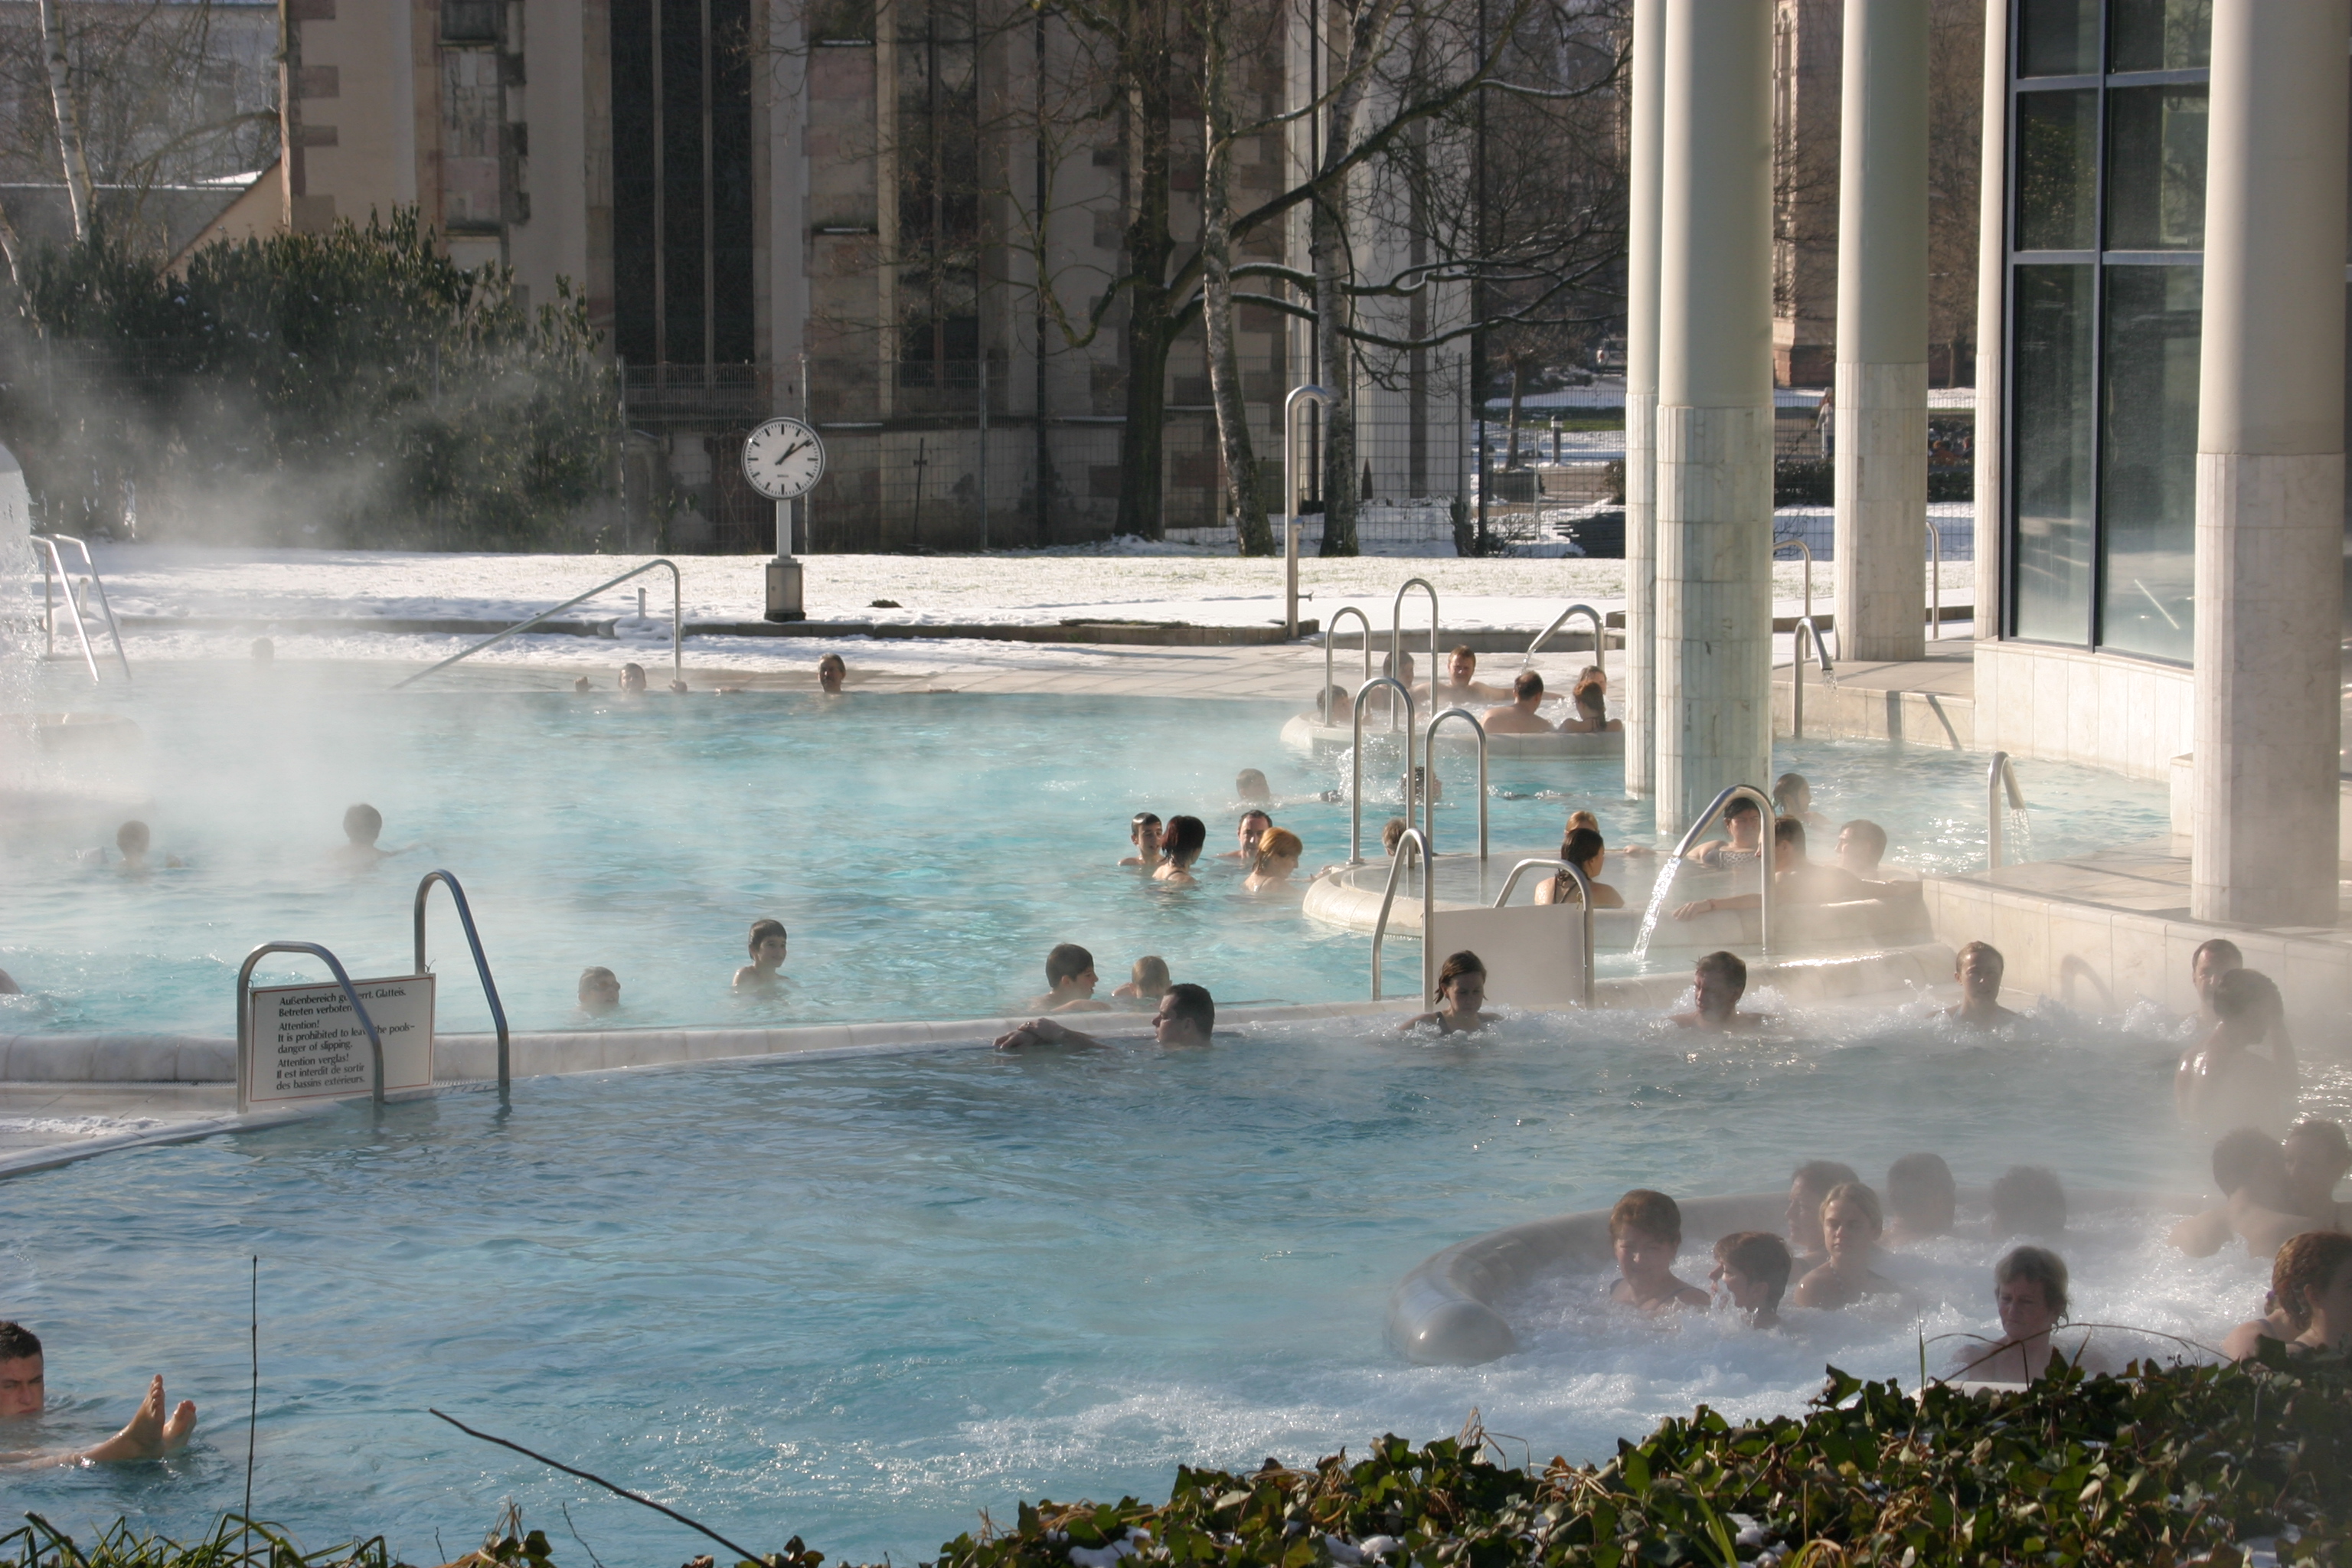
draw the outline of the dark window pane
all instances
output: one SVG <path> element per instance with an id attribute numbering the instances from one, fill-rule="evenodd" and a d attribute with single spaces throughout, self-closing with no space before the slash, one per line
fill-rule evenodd
<path id="1" fill-rule="evenodd" d="M 2201 86 L 2117 89 L 2109 92 L 2110 136 L 2106 173 L 2107 249 L 2201 249 L 2203 242 L 2207 126 L 2207 89 Z"/>
<path id="2" fill-rule="evenodd" d="M 2088 74 L 2099 72 L 2099 0 L 2022 0 L 2019 13 L 2021 33 L 2019 50 L 2020 77 Z"/>
<path id="3" fill-rule="evenodd" d="M 756 360 L 753 275 L 754 188 L 752 181 L 751 58 L 740 44 L 750 24 L 748 0 L 710 0 L 712 89 L 711 142 L 712 260 L 714 359 L 720 363 L 749 363 Z"/>
<path id="4" fill-rule="evenodd" d="M 662 101 L 662 163 L 665 322 L 664 359 L 672 364 L 705 364 L 705 236 L 704 36 L 699 0 L 655 0 L 660 9 Z"/>
<path id="5" fill-rule="evenodd" d="M 2094 510 L 2094 267 L 2086 265 L 2022 266 L 2015 268 L 2012 419 L 2015 479 L 2012 631 L 2018 637 L 2077 644 L 2088 643 Z"/>
<path id="6" fill-rule="evenodd" d="M 2196 464 L 2202 274 L 2200 267 L 2111 267 L 2105 273 L 2106 331 L 2101 505 L 2105 559 L 2102 641 L 2116 650 L 2187 661 L 2192 654 Z"/>
<path id="7" fill-rule="evenodd" d="M 2112 0 L 2109 69 L 2116 71 L 2200 68 L 2210 65 L 2211 0 Z"/>
<path id="8" fill-rule="evenodd" d="M 649 0 L 613 0 L 609 15 L 612 88 L 614 296 L 614 339 L 616 354 L 633 364 L 650 364 L 657 358 L 654 145 L 653 17 Z"/>
<path id="9" fill-rule="evenodd" d="M 2095 180 L 2096 167 L 2098 94 L 2095 89 L 2024 93 L 2018 98 L 2018 205 L 2016 248 L 2023 250 L 2096 248 Z"/>

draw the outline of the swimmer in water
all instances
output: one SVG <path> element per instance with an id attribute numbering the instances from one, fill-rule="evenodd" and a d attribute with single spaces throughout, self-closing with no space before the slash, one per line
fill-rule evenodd
<path id="1" fill-rule="evenodd" d="M 1555 732 L 1553 726 L 1539 717 L 1537 711 L 1544 697 L 1544 685 L 1541 675 L 1530 668 L 1520 672 L 1513 682 L 1511 704 L 1488 709 L 1480 721 L 1488 734 Z"/>
<path id="2" fill-rule="evenodd" d="M 2059 1359 L 2091 1374 L 2113 1370 L 2090 1345 L 2088 1331 L 2069 1348 L 2053 1344 L 2052 1337 L 2069 1311 L 2069 1273 L 2062 1258 L 2046 1248 L 2028 1246 L 2011 1250 L 1995 1267 L 1996 1304 L 2003 1338 L 1989 1346 L 1980 1340 L 1959 1352 L 1948 1376 L 1953 1379 L 2023 1385 L 2042 1378 Z"/>
<path id="3" fill-rule="evenodd" d="M 1691 1012 L 1671 1015 L 1670 1021 L 1678 1026 L 1713 1032 L 1726 1032 L 1757 1028 L 1765 1021 L 1760 1016 L 1738 1012 L 1738 1005 L 1744 994 L 1747 980 L 1747 967 L 1742 960 L 1727 951 L 1718 951 L 1702 957 L 1694 967 L 1695 1005 Z"/>
<path id="4" fill-rule="evenodd" d="M 1235 798 L 1243 803 L 1262 805 L 1273 803 L 1273 796 L 1266 776 L 1262 771 L 1253 768 L 1244 768 L 1237 773 L 1235 784 Z"/>
<path id="5" fill-rule="evenodd" d="M 779 986 L 781 967 L 788 953 L 788 934 L 782 922 L 772 919 L 760 919 L 751 924 L 747 951 L 752 962 L 738 969 L 732 980 L 733 988 L 740 992 L 772 992 Z"/>
<path id="6" fill-rule="evenodd" d="M 1594 909 L 1623 908 L 1624 900 L 1619 889 L 1600 880 L 1605 858 L 1605 848 L 1600 833 L 1592 827 L 1572 826 L 1561 847 L 1559 858 L 1580 869 L 1591 884 Z M 1574 879 L 1563 870 L 1538 885 L 1533 901 L 1539 905 L 1574 903 L 1582 896 Z"/>
<path id="7" fill-rule="evenodd" d="M 2352 1235 L 2315 1230 L 2288 1238 L 2273 1258 L 2271 1296 L 2273 1304 L 2266 1316 L 2238 1325 L 2223 1342 L 2222 1352 L 2233 1361 L 2255 1359 L 2264 1340 L 2280 1341 L 2292 1354 L 2352 1350 Z"/>
<path id="8" fill-rule="evenodd" d="M 1990 1235 L 1995 1241 L 2020 1235 L 2055 1238 L 2065 1235 L 2069 1205 L 2058 1173 L 2045 1167 L 2019 1165 L 2011 1167 L 1993 1182 L 1990 1190 Z"/>
<path id="9" fill-rule="evenodd" d="M 126 871 L 142 872 L 150 869 L 148 858 L 152 841 L 151 829 L 143 821 L 133 819 L 121 825 L 116 836 L 116 844 Z M 184 868 L 185 863 L 177 857 L 165 856 L 161 863 L 165 868 Z"/>
<path id="10" fill-rule="evenodd" d="M 1807 857 L 1804 824 L 1792 818 L 1780 818 L 1773 823 L 1775 899 L 1790 905 L 1812 905 L 1858 900 L 1872 897 L 1870 888 L 1836 867 L 1812 863 Z M 1674 912 L 1675 920 L 1685 921 L 1719 910 L 1759 910 L 1762 900 L 1760 891 L 1696 900 L 1678 907 Z"/>
<path id="11" fill-rule="evenodd" d="M 1589 677 L 1580 680 L 1570 693 L 1574 713 L 1562 721 L 1559 728 L 1563 733 L 1595 733 L 1622 731 L 1622 721 L 1608 719 L 1605 707 L 1605 682 Z"/>
<path id="12" fill-rule="evenodd" d="M 1214 1002 L 1207 988 L 1189 982 L 1171 984 L 1160 999 L 1151 1020 L 1155 1042 L 1163 1048 L 1191 1048 L 1211 1045 L 1214 1024 Z M 994 1042 L 995 1049 L 1008 1051 L 1043 1045 L 1055 1045 L 1084 1049 L 1102 1048 L 1106 1042 L 1048 1017 L 1039 1017 L 1005 1034 Z"/>
<path id="13" fill-rule="evenodd" d="M 1767 1231 L 1746 1231 L 1725 1236 L 1714 1245 L 1716 1265 L 1708 1279 L 1721 1291 L 1723 1303 L 1746 1314 L 1749 1328 L 1763 1330 L 1779 1326 L 1779 1310 L 1794 1265 L 1789 1248 L 1781 1237 Z"/>
<path id="14" fill-rule="evenodd" d="M 1433 1024 L 1441 1035 L 1478 1032 L 1500 1018 L 1482 1011 L 1487 976 L 1483 962 L 1475 952 L 1462 951 L 1446 957 L 1439 972 L 1433 998 L 1438 1005 L 1438 1010 L 1406 1019 L 1399 1027 L 1405 1030 Z"/>
<path id="15" fill-rule="evenodd" d="M 1289 830 L 1269 826 L 1261 837 L 1250 872 L 1244 883 L 1244 890 L 1254 895 L 1298 893 L 1301 889 L 1292 880 L 1303 854 L 1303 841 Z"/>
<path id="16" fill-rule="evenodd" d="M 1159 816 L 1148 811 L 1135 813 L 1130 821 L 1130 840 L 1138 853 L 1118 861 L 1119 866 L 1141 868 L 1148 872 L 1161 863 L 1162 822 Z"/>
<path id="17" fill-rule="evenodd" d="M 1863 1183 L 1848 1182 L 1832 1188 L 1822 1202 L 1819 1221 L 1826 1255 L 1824 1261 L 1804 1276 L 1796 1288 L 1797 1305 L 1840 1310 L 1871 1296 L 1896 1293 L 1899 1288 L 1870 1267 L 1885 1227 L 1878 1194 Z"/>
<path id="18" fill-rule="evenodd" d="M 336 858 L 347 866 L 355 867 L 371 866 L 384 858 L 406 853 L 407 849 L 383 849 L 377 844 L 384 824 L 381 814 L 372 805 L 362 803 L 348 807 L 342 817 L 342 827 L 348 841 L 335 852 Z"/>
<path id="19" fill-rule="evenodd" d="M 1941 1156 L 1931 1152 L 1916 1152 L 1899 1157 L 1889 1168 L 1886 1180 L 1886 1205 L 1891 1214 L 1886 1237 L 1889 1245 L 1911 1245 L 1951 1233 L 1956 1219 L 1957 1194 L 1953 1173 Z"/>
<path id="20" fill-rule="evenodd" d="M 1777 779 L 1771 791 L 1776 811 L 1780 816 L 1802 821 L 1809 826 L 1826 827 L 1830 826 L 1827 819 L 1811 810 L 1811 793 L 1809 781 L 1801 773 L 1786 773 Z"/>
<path id="21" fill-rule="evenodd" d="M 1406 818 L 1395 817 L 1388 820 L 1381 830 L 1381 840 L 1384 853 L 1393 859 L 1398 844 L 1410 826 Z"/>
<path id="22" fill-rule="evenodd" d="M 618 680 L 618 689 L 625 694 L 642 695 L 647 689 L 646 672 L 640 665 L 632 662 L 623 665 Z"/>
<path id="23" fill-rule="evenodd" d="M 1876 884 L 1883 881 L 1881 863 L 1887 843 L 1885 832 L 1879 825 L 1865 819 L 1857 819 L 1844 824 L 1840 829 L 1836 846 L 1835 860 L 1838 867 L 1863 882 Z"/>
<path id="24" fill-rule="evenodd" d="M 616 1011 L 620 1005 L 621 991 L 620 984 L 614 971 L 602 965 L 584 968 L 578 981 L 576 994 L 580 1012 L 590 1016 L 603 1016 Z"/>
<path id="25" fill-rule="evenodd" d="M 1610 1234 L 1620 1277 L 1610 1288 L 1610 1300 L 1652 1315 L 1682 1307 L 1708 1308 L 1712 1302 L 1707 1292 L 1678 1279 L 1672 1270 L 1682 1239 L 1682 1222 L 1678 1205 L 1670 1195 L 1654 1190 L 1636 1189 L 1623 1194 L 1610 1212 Z"/>
<path id="26" fill-rule="evenodd" d="M 1047 955 L 1045 969 L 1050 990 L 1024 1004 L 1024 1010 L 1038 1012 L 1110 1011 L 1109 1004 L 1093 998 L 1099 981 L 1090 951 L 1073 942 L 1056 945 Z"/>
<path id="27" fill-rule="evenodd" d="M 2201 942 L 2193 952 L 2191 972 L 2192 986 L 2199 1000 L 2199 1018 L 2208 1031 L 2221 1020 L 2213 1005 L 2213 991 L 2222 975 L 2244 968 L 2242 949 L 2227 938 L 2211 938 Z"/>
<path id="28" fill-rule="evenodd" d="M 1270 815 L 1263 809 L 1252 808 L 1243 813 L 1237 823 L 1235 849 L 1217 856 L 1218 860 L 1241 862 L 1245 868 L 1255 862 L 1259 840 L 1274 825 Z"/>
<path id="29" fill-rule="evenodd" d="M 2176 1107 L 2181 1120 L 2193 1125 L 2221 1126 L 2249 1123 L 2282 1130 L 2290 1120 L 2299 1088 L 2299 1067 L 2292 1047 L 2283 1039 L 2283 1004 L 2275 984 L 2260 973 L 2242 968 L 2221 973 L 2211 987 L 2211 1003 L 2220 1019 L 2200 1046 L 2183 1055 L 2174 1082 Z"/>
<path id="30" fill-rule="evenodd" d="M 586 694 L 591 692 L 593 689 L 590 679 L 584 674 L 575 678 L 572 689 L 576 694 Z"/>
<path id="31" fill-rule="evenodd" d="M 1114 998 L 1155 1002 L 1171 989 L 1171 975 L 1166 961 L 1159 955 L 1147 955 L 1137 960 L 1131 969 L 1130 980 L 1113 990 Z"/>
<path id="32" fill-rule="evenodd" d="M 828 653 L 821 658 L 816 670 L 821 693 L 830 696 L 842 696 L 846 673 L 845 661 L 839 654 Z"/>
<path id="33" fill-rule="evenodd" d="M 1937 1015 L 1964 1027 L 1978 1030 L 1998 1029 L 2019 1022 L 2021 1016 L 2000 1005 L 1999 999 L 2005 970 L 2004 955 L 1988 942 L 1974 941 L 1964 945 L 1956 956 L 1955 978 L 1960 986 L 1962 1001 Z"/>
<path id="34" fill-rule="evenodd" d="M 1475 680 L 1476 653 L 1465 644 L 1454 648 L 1448 656 L 1446 678 L 1439 691 L 1440 704 L 1466 706 L 1474 702 L 1496 702 L 1508 700 L 1511 694 L 1507 689 Z"/>
<path id="35" fill-rule="evenodd" d="M 1762 813 L 1752 799 L 1740 796 L 1725 808 L 1723 821 L 1730 842 L 1712 841 L 1693 847 L 1685 858 L 1691 862 L 1709 869 L 1730 869 L 1750 865 L 1761 858 Z"/>
<path id="36" fill-rule="evenodd" d="M 198 1420 L 194 1403 L 183 1400 L 176 1408 L 169 1407 L 163 1377 L 156 1374 L 136 1413 L 115 1436 L 89 1447 L 78 1450 L 0 1454 L 0 1463 L 16 1469 L 89 1463 L 117 1463 L 160 1459 L 185 1446 Z M 45 1358 L 40 1340 L 31 1331 L 14 1321 L 0 1321 L 0 1421 L 38 1419 L 46 1410 Z"/>
<path id="37" fill-rule="evenodd" d="M 1180 814 L 1169 819 L 1162 841 L 1165 858 L 1153 872 L 1153 880 L 1173 888 L 1194 888 L 1198 883 L 1191 870 L 1205 844 L 1206 835 L 1205 825 L 1197 817 Z"/>
<path id="38" fill-rule="evenodd" d="M 1840 1162 L 1820 1160 L 1804 1163 L 1793 1171 L 1784 1212 L 1784 1222 L 1798 1269 L 1807 1273 L 1827 1261 L 1827 1251 L 1820 1220 L 1821 1208 L 1830 1192 L 1843 1184 L 1859 1184 L 1859 1177 L 1851 1167 Z"/>
<path id="39" fill-rule="evenodd" d="M 2208 1257 L 2219 1251 L 2233 1237 L 2242 1239 L 2248 1257 L 2271 1257 L 2293 1236 L 2314 1229 L 2335 1229 L 2337 1212 L 2330 1188 L 2315 1206 L 2323 1208 L 2321 1215 L 2304 1212 L 2308 1194 L 2299 1192 L 2291 1172 L 2287 1147 L 2261 1128 L 2242 1126 L 2224 1134 L 2213 1146 L 2210 1167 L 2224 1202 L 2174 1226 L 2167 1240 L 2191 1257 Z"/>
<path id="40" fill-rule="evenodd" d="M 2352 1205 L 2336 1203 L 2334 1191 L 2348 1172 L 2352 1173 L 2352 1144 L 2340 1122 L 2309 1116 L 2293 1125 L 2283 1142 L 2289 1194 L 2294 1211 L 2308 1217 L 2316 1227 L 2342 1231 L 2352 1230 Z"/>

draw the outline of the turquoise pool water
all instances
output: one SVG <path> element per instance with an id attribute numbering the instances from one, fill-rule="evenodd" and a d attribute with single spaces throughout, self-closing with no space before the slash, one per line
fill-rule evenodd
<path id="1" fill-rule="evenodd" d="M 1287 752 L 1276 739 L 1286 711 L 1270 703 L 1075 697 L 657 695 L 637 700 L 484 687 L 387 694 L 378 669 L 152 665 L 94 700 L 137 721 L 144 742 L 121 752 L 14 759 L 18 783 L 104 800 L 67 820 L 0 820 L 0 963 L 29 994 L 0 1000 L 0 1031 L 231 1031 L 233 976 L 246 951 L 267 938 L 324 942 L 361 974 L 407 973 L 411 894 L 423 870 L 446 866 L 466 883 L 515 1027 L 571 1027 L 580 970 L 607 965 L 624 983 L 619 1026 L 783 1023 L 998 1015 L 1042 990 L 1045 952 L 1068 940 L 1093 950 L 1108 993 L 1139 954 L 1157 953 L 1224 1000 L 1328 1000 L 1366 995 L 1368 939 L 1307 922 L 1293 906 L 1240 897 L 1237 872 L 1214 865 L 1196 892 L 1172 892 L 1116 868 L 1135 810 L 1203 816 L 1213 853 L 1233 847 L 1237 770 L 1265 770 L 1312 868 L 1347 858 L 1342 761 Z M 1811 742 L 1783 748 L 1775 765 L 1807 773 L 1825 816 L 1870 816 L 1890 827 L 1896 858 L 1929 870 L 1982 863 L 1983 763 L 1973 755 L 1856 742 Z M 1496 847 L 1555 847 L 1568 810 L 1593 808 L 1614 843 L 1649 837 L 1649 806 L 1622 800 L 1618 762 L 1496 762 L 1490 778 Z M 2022 770 L 2041 855 L 2137 841 L 2166 830 L 2160 788 L 2038 763 Z M 752 919 L 782 918 L 792 931 L 787 990 L 774 999 L 740 1000 L 728 989 Z M 444 1030 L 488 1026 L 454 921 L 443 906 L 433 929 Z M 134 813 L 186 867 L 136 878 L 87 858 Z M 334 862 L 343 807 L 362 800 L 383 812 L 385 846 L 413 847 L 360 874 Z M 1440 848 L 1475 844 L 1474 774 L 1468 757 L 1441 752 Z M 54 671 L 26 708 L 92 702 Z M 1395 806 L 1384 768 L 1365 810 L 1369 841 Z M 1419 960 L 1411 941 L 1391 946 L 1392 987 L 1412 985 Z"/>

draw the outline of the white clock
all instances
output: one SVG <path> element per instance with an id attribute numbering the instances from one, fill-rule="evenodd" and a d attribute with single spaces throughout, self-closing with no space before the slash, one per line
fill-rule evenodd
<path id="1" fill-rule="evenodd" d="M 782 416 L 764 422 L 746 437 L 742 453 L 742 469 L 749 483 L 763 496 L 779 500 L 793 500 L 807 494 L 822 478 L 825 466 L 825 452 L 820 435 L 810 424 L 796 418 Z"/>

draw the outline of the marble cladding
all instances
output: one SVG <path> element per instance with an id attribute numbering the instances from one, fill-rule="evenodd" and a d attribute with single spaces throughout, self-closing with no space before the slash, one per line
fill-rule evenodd
<path id="1" fill-rule="evenodd" d="M 2082 649 L 2012 641 L 1980 640 L 1976 646 L 1974 745 L 1984 751 L 2003 750 L 2021 759 L 2055 760 L 2103 767 L 2139 779 L 2166 780 L 2173 758 L 2192 749 L 2194 708 L 2191 675 L 2186 668 Z"/>

